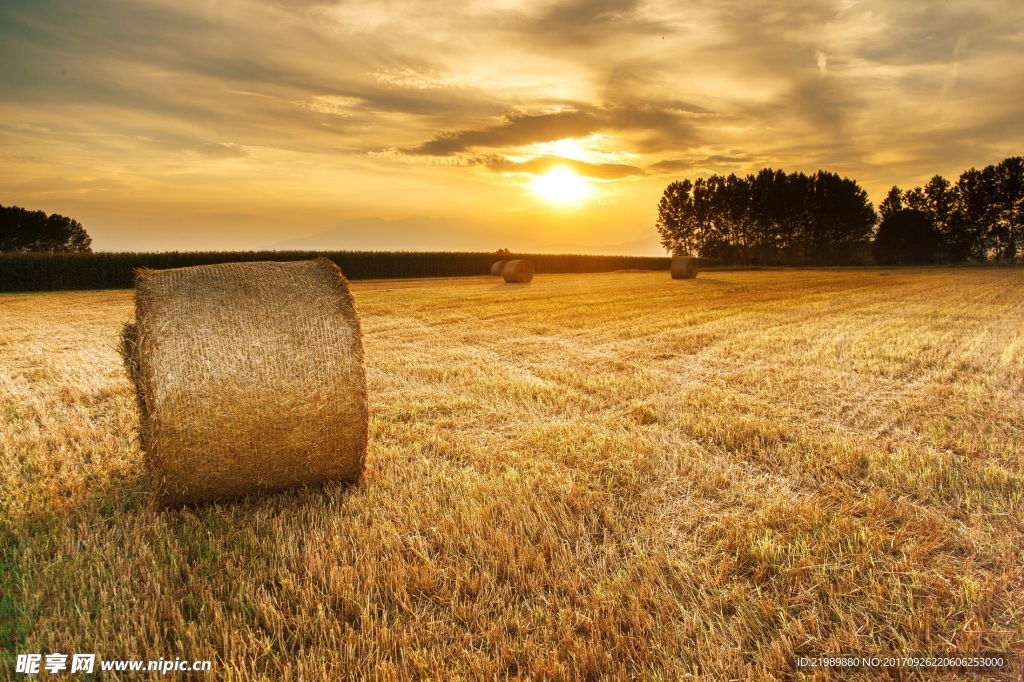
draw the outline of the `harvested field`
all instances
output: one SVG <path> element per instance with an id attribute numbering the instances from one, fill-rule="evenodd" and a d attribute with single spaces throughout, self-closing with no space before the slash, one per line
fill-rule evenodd
<path id="1" fill-rule="evenodd" d="M 344 678 L 415 679 L 792 679 L 797 656 L 939 656 L 1022 649 L 1024 627 L 1024 271 L 1015 269 L 706 272 L 683 288 L 660 272 L 543 276 L 528 287 L 508 287 L 490 277 L 350 283 L 362 322 L 370 411 L 370 436 L 363 482 L 282 493 L 235 503 L 166 511 L 155 506 L 137 445 L 135 400 L 117 351 L 118 333 L 133 311 L 131 291 L 0 295 L 0 600 L 0 678 L 14 675 L 13 653 L 94 652 L 101 659 L 210 659 L 214 678 L 249 680 Z M 877 671 L 818 671 L 818 679 L 875 679 Z M 971 674 L 930 671 L 926 679 L 971 679 Z"/>

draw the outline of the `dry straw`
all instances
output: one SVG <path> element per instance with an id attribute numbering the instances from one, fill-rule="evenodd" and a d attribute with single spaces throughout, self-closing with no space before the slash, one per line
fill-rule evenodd
<path id="1" fill-rule="evenodd" d="M 174 505 L 223 499 L 324 481 L 354 481 L 362 474 L 367 438 L 368 413 L 360 325 L 351 295 L 341 271 L 326 258 L 313 261 L 235 263 L 164 270 L 136 271 L 136 322 L 125 326 L 121 347 L 140 405 L 140 441 L 161 502 Z"/>
<path id="2" fill-rule="evenodd" d="M 506 262 L 502 272 L 505 283 L 529 283 L 533 278 L 535 270 L 531 262 L 524 260 L 511 260 Z"/>
<path id="3" fill-rule="evenodd" d="M 693 279 L 697 277 L 699 267 L 697 258 L 691 257 L 680 256 L 673 259 L 671 265 L 671 277 L 674 279 Z"/>
<path id="4" fill-rule="evenodd" d="M 503 272 L 504 267 L 508 261 L 502 260 L 494 263 L 491 268 L 490 274 L 493 276 L 501 276 Z"/>

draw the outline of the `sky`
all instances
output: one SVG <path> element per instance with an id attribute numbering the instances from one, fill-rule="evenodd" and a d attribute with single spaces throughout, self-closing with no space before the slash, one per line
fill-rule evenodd
<path id="1" fill-rule="evenodd" d="M 487 0 L 449 1 L 177 0 L 5 0 L 0 7 L 0 202 L 78 219 L 93 237 L 93 250 L 256 249 L 297 242 L 339 249 L 350 243 L 377 250 L 524 250 L 663 255 L 656 233 L 657 202 L 669 181 L 772 167 L 790 172 L 826 169 L 859 181 L 877 207 L 891 185 L 910 187 L 1024 153 L 1024 4 L 1017 0 L 967 2 L 652 0 Z"/>

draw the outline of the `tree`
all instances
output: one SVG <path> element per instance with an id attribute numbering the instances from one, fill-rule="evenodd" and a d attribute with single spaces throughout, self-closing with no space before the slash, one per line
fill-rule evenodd
<path id="1" fill-rule="evenodd" d="M 957 199 L 955 208 L 949 228 L 944 240 L 946 255 L 950 262 L 964 262 L 971 259 L 982 261 L 986 260 L 988 215 L 991 211 L 990 189 L 982 171 L 972 168 L 962 173 L 956 184 Z"/>
<path id="2" fill-rule="evenodd" d="M 870 238 L 877 217 L 865 191 L 854 181 L 826 171 L 819 171 L 811 178 L 811 185 L 806 204 L 810 219 L 810 232 L 806 237 L 807 250 L 813 264 L 841 265 L 849 262 L 854 248 L 858 244 L 866 243 Z"/>
<path id="3" fill-rule="evenodd" d="M 995 206 L 998 213 L 996 219 L 1000 238 L 999 255 L 1008 259 L 1011 263 L 1015 262 L 1022 245 L 1024 228 L 1024 157 L 1009 157 L 1000 162 L 994 169 Z"/>
<path id="4" fill-rule="evenodd" d="M 891 190 L 884 203 L 883 220 L 891 216 L 903 207 L 926 214 L 928 219 L 935 228 L 935 243 L 931 253 L 940 256 L 943 261 L 958 262 L 962 249 L 954 243 L 958 237 L 954 233 L 960 225 L 957 219 L 958 188 L 940 175 L 934 175 L 923 188 L 919 186 L 900 195 L 896 194 L 899 190 L 895 187 Z"/>
<path id="5" fill-rule="evenodd" d="M 70 218 L 57 214 L 46 215 L 43 211 L 30 211 L 16 206 L 8 207 L 0 206 L 0 251 L 73 252 L 90 252 L 91 238 L 79 222 Z"/>
<path id="6" fill-rule="evenodd" d="M 958 199 L 958 191 L 955 185 L 940 175 L 934 175 L 924 187 L 923 192 L 925 199 L 925 210 L 929 213 L 934 224 L 944 239 L 949 234 Z"/>
<path id="7" fill-rule="evenodd" d="M 758 246 L 758 253 L 754 256 L 755 261 L 771 264 L 779 262 L 779 252 L 784 247 L 791 213 L 788 200 L 788 177 L 783 171 L 764 168 L 755 176 L 748 176 L 750 209 L 755 241 Z"/>
<path id="8" fill-rule="evenodd" d="M 674 254 L 694 253 L 700 256 L 718 258 L 726 263 L 785 262 L 796 264 L 841 264 L 851 262 L 856 249 L 865 249 L 877 218 L 864 190 L 853 181 L 822 170 L 810 177 L 802 173 L 786 174 L 782 171 L 764 168 L 758 174 L 741 177 L 734 174 L 673 182 L 666 189 L 659 204 L 657 225 L 663 247 Z"/>
<path id="9" fill-rule="evenodd" d="M 661 245 L 674 256 L 698 253 L 697 232 L 693 217 L 693 200 L 691 196 L 693 185 L 689 180 L 670 183 L 666 188 L 659 203 L 656 226 L 661 237 Z"/>
<path id="10" fill-rule="evenodd" d="M 934 262 L 939 240 L 939 233 L 927 212 L 916 209 L 902 209 L 888 215 L 880 224 L 873 245 L 872 254 L 876 262 L 889 265 L 915 265 L 930 264 Z"/>
<path id="11" fill-rule="evenodd" d="M 879 213 L 882 220 L 887 218 L 896 212 L 904 208 L 903 203 L 903 194 L 899 187 L 894 185 L 889 191 L 886 197 L 879 206 Z"/>

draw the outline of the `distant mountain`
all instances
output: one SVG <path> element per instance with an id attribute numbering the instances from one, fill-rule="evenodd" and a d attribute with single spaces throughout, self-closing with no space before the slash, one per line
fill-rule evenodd
<path id="1" fill-rule="evenodd" d="M 553 253 L 571 253 L 604 255 L 666 256 L 665 250 L 661 246 L 657 234 L 653 234 L 649 237 L 643 237 L 635 240 L 614 244 L 599 245 L 561 244 L 547 245 L 540 247 L 543 251 Z"/>
<path id="2" fill-rule="evenodd" d="M 266 247 L 275 250 L 302 250 L 423 251 L 490 251 L 500 247 L 503 235 L 491 233 L 482 234 L 469 226 L 456 222 L 415 215 L 397 220 L 387 220 L 377 217 L 369 217 L 347 220 L 332 228 L 310 236 L 282 241 Z"/>
<path id="3" fill-rule="evenodd" d="M 637 255 L 656 256 L 665 255 L 655 233 L 622 243 L 597 245 L 573 243 L 548 244 L 534 240 L 526 240 L 507 230 L 481 230 L 479 226 L 455 220 L 439 219 L 415 215 L 404 219 L 388 220 L 377 217 L 367 217 L 347 220 L 327 230 L 309 236 L 282 241 L 262 247 L 271 250 L 285 250 L 436 251 L 478 251 L 489 252 L 501 247 L 523 252 L 596 254 L 601 255 Z"/>

